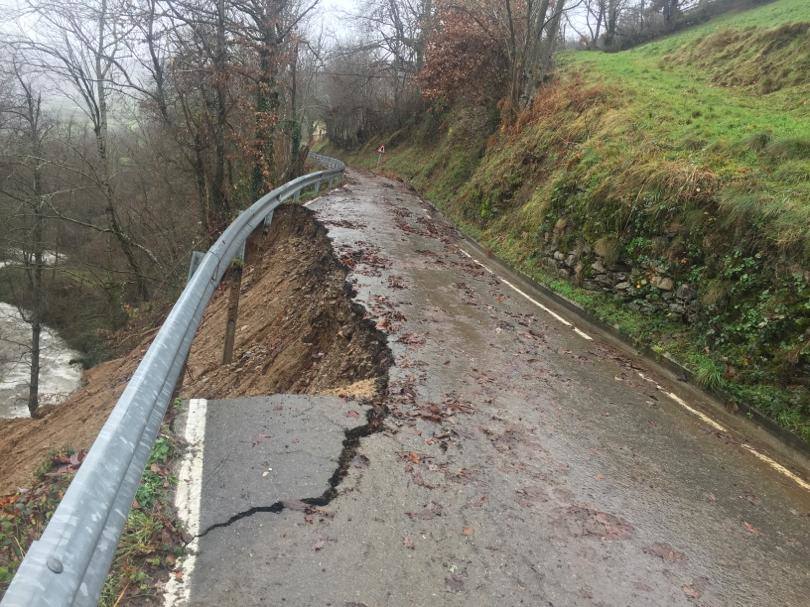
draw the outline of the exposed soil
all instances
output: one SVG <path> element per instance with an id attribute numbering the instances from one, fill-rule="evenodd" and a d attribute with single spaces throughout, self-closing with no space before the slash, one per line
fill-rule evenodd
<path id="1" fill-rule="evenodd" d="M 218 398 L 278 393 L 339 394 L 371 395 L 369 380 L 384 377 L 390 362 L 390 355 L 384 337 L 365 316 L 365 309 L 352 302 L 353 294 L 346 280 L 348 270 L 337 260 L 325 228 L 312 219 L 311 211 L 299 206 L 287 206 L 276 213 L 269 233 L 248 251 L 248 261 L 255 260 L 243 273 L 233 363 L 223 366 L 221 362 L 228 298 L 219 296 L 208 308 L 201 331 L 193 345 L 182 392 L 186 396 Z"/>
<path id="2" fill-rule="evenodd" d="M 221 365 L 228 300 L 228 283 L 224 282 L 210 304 L 194 343 L 181 390 L 183 397 L 221 398 L 281 393 L 333 394 L 373 399 L 383 391 L 391 358 L 384 335 L 366 318 L 364 309 L 352 301 L 353 293 L 346 280 L 348 270 L 338 261 L 324 227 L 317 223 L 307 208 L 289 205 L 277 210 L 270 231 L 253 239 L 243 273 L 233 364 Z M 89 448 L 153 337 L 153 333 L 127 355 L 87 370 L 84 386 L 58 407 L 48 409 L 41 419 L 0 420 L 0 496 L 32 484 L 34 472 L 51 450 L 68 446 L 78 450 Z"/>

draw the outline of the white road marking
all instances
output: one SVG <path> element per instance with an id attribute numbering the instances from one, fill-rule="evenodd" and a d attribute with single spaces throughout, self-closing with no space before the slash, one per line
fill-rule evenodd
<path id="1" fill-rule="evenodd" d="M 572 323 L 567 320 L 532 297 L 507 280 L 501 277 L 498 277 L 501 281 L 535 305 L 542 309 L 561 323 L 569 327 L 573 327 Z"/>
<path id="2" fill-rule="evenodd" d="M 640 372 L 637 373 L 641 378 L 654 384 L 658 390 L 664 393 L 671 399 L 711 427 L 721 432 L 728 433 L 726 428 L 705 414 L 691 406 L 673 392 L 668 392 L 660 385 Z M 810 490 L 810 484 L 771 458 L 744 442 L 741 446 L 775 470 L 789 478 L 806 490 Z M 548 308 L 507 280 L 499 276 L 499 280 L 566 326 L 572 327 L 575 332 L 585 339 L 591 342 L 592 338 L 568 321 Z M 491 273 L 495 273 L 462 248 L 458 247 L 459 251 L 478 265 L 484 268 Z"/>
<path id="3" fill-rule="evenodd" d="M 564 318 L 535 299 L 520 289 L 509 281 L 502 277 L 498 276 L 499 280 L 521 295 L 532 303 L 546 312 L 560 322 L 566 326 L 573 327 L 576 332 L 586 339 L 591 340 L 592 338 L 586 334 L 580 331 Z M 496 274 L 492 270 L 475 258 L 459 246 L 458 250 L 478 265 L 482 267 L 491 274 Z"/>
<path id="4" fill-rule="evenodd" d="M 589 341 L 592 341 L 592 337 L 591 337 L 587 334 L 579 329 L 575 327 L 574 326 L 574 331 L 578 334 L 585 339 Z"/>
<path id="5" fill-rule="evenodd" d="M 681 406 L 686 409 L 694 415 L 698 417 L 708 425 L 722 432 L 727 433 L 728 431 L 725 427 L 703 413 L 692 407 L 677 395 L 671 392 L 665 392 L 665 394 Z"/>
<path id="6" fill-rule="evenodd" d="M 810 491 L 810 484 L 768 456 L 763 454 L 748 444 L 743 443 L 742 446 L 756 457 L 771 467 L 792 480 L 806 490 Z"/>
<path id="7" fill-rule="evenodd" d="M 463 249 L 459 247 L 458 250 L 463 254 L 472 260 L 476 264 L 484 269 L 491 274 L 495 273 L 487 266 L 478 260 L 473 257 L 467 252 Z"/>
<path id="8" fill-rule="evenodd" d="M 793 481 L 805 490 L 810 490 L 810 483 L 804 480 L 779 463 L 748 444 L 742 442 L 741 446 L 770 467 Z M 673 393 L 667 391 L 660 385 L 640 372 L 637 374 L 643 379 L 654 384 L 658 390 L 663 392 L 673 400 L 694 415 L 698 417 L 707 424 L 721 432 L 728 433 L 726 428 L 703 413 L 695 409 L 689 405 L 682 399 Z"/>
<path id="9" fill-rule="evenodd" d="M 178 561 L 164 589 L 164 607 L 179 607 L 188 603 L 190 599 L 190 578 L 195 568 L 200 529 L 200 515 L 202 483 L 204 439 L 206 422 L 207 399 L 191 399 L 189 403 L 184 437 L 187 442 L 187 449 L 180 464 L 175 502 L 179 518 L 184 522 L 187 531 L 193 538 L 187 546 L 187 555 Z"/>

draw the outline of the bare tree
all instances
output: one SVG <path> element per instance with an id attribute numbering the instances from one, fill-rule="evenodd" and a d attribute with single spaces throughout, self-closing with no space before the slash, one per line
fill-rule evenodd
<path id="1" fill-rule="evenodd" d="M 36 36 L 25 36 L 15 40 L 15 46 L 27 53 L 28 59 L 39 71 L 53 80 L 76 105 L 90 122 L 95 137 L 95 158 L 89 160 L 87 173 L 103 196 L 106 225 L 101 226 L 87 223 L 86 227 L 109 234 L 117 243 L 126 260 L 134 279 L 139 297 L 144 300 L 149 299 L 149 291 L 139 252 L 144 254 L 156 265 L 158 260 L 147 249 L 135 241 L 122 222 L 118 211 L 110 154 L 109 105 L 116 71 L 121 67 L 117 57 L 124 46 L 121 39 L 127 34 L 120 27 L 120 5 L 112 5 L 110 0 L 87 0 L 83 2 L 49 2 L 41 5 L 38 0 L 28 0 L 30 16 L 39 19 L 45 27 L 40 27 Z"/>
<path id="2" fill-rule="evenodd" d="M 3 121 L 10 140 L 6 141 L 5 174 L 1 193 L 17 203 L 18 215 L 23 233 L 17 240 L 18 256 L 28 283 L 29 293 L 26 306 L 18 305 L 19 314 L 31 327 L 29 358 L 30 371 L 27 404 L 30 415 L 35 417 L 39 404 L 39 387 L 41 340 L 44 303 L 43 274 L 45 263 L 45 248 L 46 194 L 43 182 L 45 140 L 50 130 L 43 117 L 41 94 L 31 79 L 24 76 L 17 60 L 12 60 L 9 72 L 16 90 L 1 110 L 8 119 Z"/>

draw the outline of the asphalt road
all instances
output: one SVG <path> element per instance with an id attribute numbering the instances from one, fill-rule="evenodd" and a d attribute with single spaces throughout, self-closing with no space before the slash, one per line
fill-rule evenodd
<path id="1" fill-rule="evenodd" d="M 334 500 L 317 508 L 305 508 L 294 499 L 318 495 L 336 461 L 336 425 L 319 426 L 308 414 L 277 427 L 294 434 L 314 427 L 308 455 L 291 462 L 284 485 L 257 495 L 250 487 L 264 480 L 256 467 L 245 479 L 230 468 L 218 477 L 205 474 L 240 443 L 235 437 L 204 450 L 202 505 L 205 534 L 199 541 L 196 568 L 186 581 L 188 605 L 371 606 L 612 606 L 807 606 L 810 593 L 810 497 L 802 461 L 782 459 L 754 429 L 717 410 L 697 393 L 612 344 L 608 338 L 545 301 L 527 285 L 470 249 L 454 230 L 417 197 L 395 182 L 349 171 L 350 184 L 320 198 L 309 207 L 329 226 L 336 250 L 352 266 L 357 298 L 388 335 L 395 362 L 390 374 L 389 414 L 381 432 L 363 438 Z M 261 509 L 281 501 L 290 500 L 291 508 Z M 205 514 L 213 499 L 226 502 Z"/>

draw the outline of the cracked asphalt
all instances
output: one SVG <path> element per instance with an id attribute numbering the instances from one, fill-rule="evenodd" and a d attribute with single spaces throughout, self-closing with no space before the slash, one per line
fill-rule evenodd
<path id="1" fill-rule="evenodd" d="M 608 606 L 806 606 L 810 588 L 810 492 L 742 447 L 745 443 L 769 451 L 763 434 L 705 403 L 699 394 L 611 343 L 610 339 L 544 301 L 530 287 L 488 260 L 494 275 L 459 250 L 476 255 L 454 229 L 400 183 L 350 170 L 348 183 L 309 205 L 329 228 L 337 254 L 349 265 L 358 300 L 388 337 L 395 361 L 390 373 L 387 416 L 380 432 L 362 438 L 333 500 L 318 507 L 295 501 L 325 492 L 338 456 L 343 426 L 313 420 L 312 412 L 255 430 L 254 435 L 305 432 L 308 447 L 289 462 L 283 481 L 258 495 L 253 488 L 266 461 L 255 461 L 248 479 L 229 460 L 248 438 L 225 434 L 206 446 L 201 529 L 210 529 L 201 539 L 188 604 L 366 607 L 455 605 Z M 665 395 L 669 391 L 722 424 L 723 432 Z M 220 403 L 220 422 L 207 424 L 206 436 L 214 440 L 213 425 L 236 423 Z M 288 499 L 291 506 L 275 511 L 254 508 Z M 253 418 L 250 410 L 240 410 L 242 434 Z M 800 475 L 807 461 L 793 460 L 791 464 Z M 524 296 L 503 282 L 499 274 L 524 291 Z M 564 325 L 555 314 L 577 326 Z"/>

